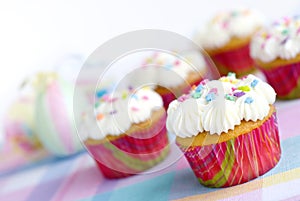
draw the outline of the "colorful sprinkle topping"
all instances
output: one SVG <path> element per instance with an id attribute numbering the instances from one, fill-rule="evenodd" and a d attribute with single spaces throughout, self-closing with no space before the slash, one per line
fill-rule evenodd
<path id="1" fill-rule="evenodd" d="M 240 97 L 246 94 L 244 93 L 246 92 L 240 91 L 242 92 L 237 92 L 233 94 L 234 96 L 239 98 Z"/>
<path id="2" fill-rule="evenodd" d="M 134 111 L 139 111 L 139 108 L 135 107 L 131 107 L 131 110 Z"/>
<path id="3" fill-rule="evenodd" d="M 192 94 L 192 97 L 195 99 L 197 99 L 201 97 L 202 93 L 198 92 L 196 92 Z"/>
<path id="4" fill-rule="evenodd" d="M 250 104 L 254 101 L 253 98 L 249 97 L 248 97 L 245 99 L 245 103 Z"/>
<path id="5" fill-rule="evenodd" d="M 235 101 L 236 99 L 236 97 L 228 94 L 225 94 L 225 98 L 226 100 Z"/>
<path id="6" fill-rule="evenodd" d="M 99 98 L 100 98 L 107 93 L 107 90 L 103 89 L 102 90 L 98 90 L 96 93 L 96 97 Z"/>
<path id="7" fill-rule="evenodd" d="M 250 85 L 251 85 L 252 88 L 256 88 L 254 87 L 258 84 L 258 80 L 256 79 L 252 81 Z"/>
<path id="8" fill-rule="evenodd" d="M 203 90 L 204 86 L 201 84 L 197 86 L 195 90 L 197 92 L 201 92 Z"/>
<path id="9" fill-rule="evenodd" d="M 237 88 L 239 89 L 238 90 L 244 91 L 245 92 L 249 92 L 250 91 L 250 87 L 248 86 L 241 86 Z"/>
<path id="10" fill-rule="evenodd" d="M 188 96 L 190 95 L 184 94 L 177 99 L 179 102 L 183 102 L 190 97 Z"/>
<path id="11" fill-rule="evenodd" d="M 207 102 L 209 102 L 215 99 L 215 93 L 208 93 L 205 98 Z"/>

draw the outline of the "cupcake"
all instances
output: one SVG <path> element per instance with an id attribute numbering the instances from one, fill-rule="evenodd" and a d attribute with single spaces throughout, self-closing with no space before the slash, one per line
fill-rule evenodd
<path id="1" fill-rule="evenodd" d="M 37 137 L 36 132 L 34 118 L 34 95 L 22 95 L 16 99 L 13 103 L 9 108 L 5 116 L 4 121 L 4 126 L 5 140 L 13 145 L 14 149 L 18 150 L 21 152 L 25 152 L 29 154 L 37 150 L 42 148 L 41 144 Z"/>
<path id="2" fill-rule="evenodd" d="M 300 98 L 300 16 L 296 17 L 284 17 L 275 22 L 268 27 L 265 28 L 256 33 L 252 39 L 251 44 L 251 56 L 255 61 L 256 65 L 262 70 L 267 80 L 275 90 L 279 98 L 284 99 Z"/>
<path id="3" fill-rule="evenodd" d="M 155 92 L 149 88 L 144 88 L 136 91 L 126 91 L 103 95 L 96 104 L 95 109 L 96 115 L 94 117 L 87 113 L 83 115 L 83 123 L 80 132 L 81 137 L 87 149 L 93 157 L 104 176 L 108 178 L 119 178 L 137 174 L 154 166 L 163 160 L 169 153 L 168 139 L 165 125 L 166 115 L 161 97 Z"/>
<path id="4" fill-rule="evenodd" d="M 238 9 L 225 12 L 221 12 L 209 21 L 203 29 L 195 36 L 195 40 L 209 55 L 218 69 L 221 75 L 227 75 L 228 72 L 235 72 L 239 76 L 253 72 L 255 70 L 254 63 L 249 54 L 249 44 L 252 36 L 263 24 L 262 16 L 258 12 L 247 9 Z"/>
<path id="5" fill-rule="evenodd" d="M 141 68 L 136 71 L 133 75 L 134 76 L 131 80 L 131 84 L 135 86 L 139 86 L 143 84 L 153 84 L 153 89 L 159 94 L 160 94 L 163 100 L 164 106 L 167 110 L 169 103 L 177 97 L 184 93 L 187 93 L 191 87 L 191 86 L 199 84 L 205 75 L 206 71 L 206 64 L 204 58 L 196 52 L 187 52 L 180 55 L 163 52 L 156 52 L 145 60 Z"/>
<path id="6" fill-rule="evenodd" d="M 187 94 L 170 103 L 168 110 L 167 128 L 170 133 L 176 134 L 176 143 L 183 152 L 200 183 L 209 187 L 227 187 L 243 183 L 255 178 L 267 172 L 277 164 L 280 158 L 281 152 L 276 115 L 276 111 L 273 105 L 276 95 L 272 87 L 258 78 L 251 74 L 241 79 L 236 79 L 234 73 L 216 80 L 210 81 L 205 80 Z"/>

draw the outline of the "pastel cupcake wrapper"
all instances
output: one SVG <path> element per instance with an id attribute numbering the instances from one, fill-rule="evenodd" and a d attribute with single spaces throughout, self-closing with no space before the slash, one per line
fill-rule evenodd
<path id="1" fill-rule="evenodd" d="M 270 69 L 265 69 L 261 67 L 260 67 L 263 72 L 265 75 L 267 80 L 272 87 L 273 87 L 277 94 L 278 98 L 286 99 L 299 98 L 300 98 L 300 61 L 299 63 L 295 63 L 274 68 Z"/>
<path id="2" fill-rule="evenodd" d="M 226 75 L 230 72 L 234 72 L 239 76 L 247 74 L 255 70 L 254 63 L 254 62 L 250 56 L 249 49 L 249 44 L 248 44 L 238 48 L 229 51 L 225 51 L 220 53 L 210 55 L 211 58 L 214 62 L 218 69 L 220 74 L 222 75 Z"/>
<path id="3" fill-rule="evenodd" d="M 166 128 L 164 123 L 166 118 L 165 115 L 157 123 L 147 130 L 150 133 L 145 133 L 146 131 L 138 133 L 134 133 L 135 136 L 151 135 L 153 137 L 147 138 L 136 138 L 126 135 L 114 140 L 95 145 L 91 145 L 87 144 L 87 148 L 93 156 L 99 168 L 105 177 L 110 178 L 115 178 L 126 177 L 132 175 L 137 174 L 154 166 L 163 160 L 168 155 L 169 151 L 168 138 Z M 158 133 L 155 135 L 151 134 L 154 130 Z"/>
<path id="4" fill-rule="evenodd" d="M 243 183 L 253 179 L 267 172 L 277 164 L 281 155 L 281 151 L 278 130 L 276 115 L 274 112 L 273 115 L 260 126 L 250 132 L 224 142 L 212 145 L 189 147 L 183 147 L 179 145 L 180 148 L 183 152 L 200 183 L 209 187 L 227 187 Z"/>

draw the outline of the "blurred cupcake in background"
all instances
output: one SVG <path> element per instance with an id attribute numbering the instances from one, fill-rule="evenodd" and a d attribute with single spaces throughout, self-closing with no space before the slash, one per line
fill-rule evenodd
<path id="1" fill-rule="evenodd" d="M 207 71 L 206 67 L 207 67 L 204 57 L 195 51 L 191 51 L 180 54 L 174 53 L 160 52 L 156 52 L 147 58 L 145 60 L 141 68 L 136 71 L 132 74 L 133 76 L 129 82 L 130 83 L 135 86 L 142 86 L 143 84 L 150 85 L 152 84 L 153 89 L 162 97 L 165 109 L 167 108 L 170 102 L 183 93 L 187 93 L 193 85 L 197 85 L 204 78 Z"/>
<path id="2" fill-rule="evenodd" d="M 34 117 L 34 102 L 35 100 L 33 95 L 23 95 L 18 97 L 16 101 L 12 103 L 7 112 L 5 116 L 4 122 L 5 140 L 12 143 L 13 149 L 18 150 L 26 151 L 27 152 L 31 152 L 37 149 L 41 149 L 41 144 L 38 139 L 36 133 Z"/>
<path id="3" fill-rule="evenodd" d="M 254 10 L 242 8 L 218 13 L 195 35 L 194 40 L 198 44 L 208 53 L 218 69 L 221 75 L 226 75 L 230 72 L 235 72 L 238 77 L 252 72 L 255 70 L 254 63 L 250 56 L 249 48 L 249 44 L 252 36 L 257 30 L 263 26 L 263 18 L 261 14 Z"/>
<path id="4" fill-rule="evenodd" d="M 90 152 L 104 176 L 108 178 L 120 178 L 140 173 L 154 166 L 164 160 L 169 152 L 168 138 L 165 125 L 166 115 L 161 97 L 150 88 L 143 88 L 136 91 L 130 90 L 125 90 L 103 95 L 96 103 L 95 108 L 95 116 L 93 111 L 83 114 L 83 119 L 79 129 L 80 135 L 88 151 Z"/>
<path id="5" fill-rule="evenodd" d="M 279 98 L 284 99 L 300 98 L 300 16 L 291 17 L 283 17 L 273 23 L 269 26 L 264 28 L 255 34 L 251 42 L 251 55 L 257 65 L 263 72 L 267 80 L 275 90 Z"/>

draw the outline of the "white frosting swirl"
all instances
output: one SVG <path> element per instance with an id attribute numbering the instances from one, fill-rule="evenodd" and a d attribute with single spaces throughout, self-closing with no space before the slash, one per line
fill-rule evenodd
<path id="1" fill-rule="evenodd" d="M 206 80 L 201 83 L 188 94 L 180 97 L 169 105 L 167 121 L 167 129 L 178 136 L 183 138 L 197 135 L 200 132 L 207 131 L 211 134 L 219 134 L 234 129 L 235 126 L 240 124 L 242 120 L 251 121 L 261 120 L 267 116 L 270 108 L 269 105 L 275 103 L 276 94 L 272 87 L 253 75 L 249 75 L 241 79 L 236 79 L 234 74 L 228 75 L 230 76 L 220 78 L 219 80 L 209 81 Z"/>
<path id="2" fill-rule="evenodd" d="M 209 49 L 218 48 L 223 46 L 230 41 L 232 37 L 242 38 L 250 36 L 260 27 L 263 25 L 263 18 L 261 14 L 256 11 L 247 9 L 237 9 L 232 11 L 224 12 L 220 13 L 207 23 L 205 27 L 196 34 L 195 40 L 198 44 L 204 48 Z"/>
<path id="3" fill-rule="evenodd" d="M 271 62 L 277 58 L 286 59 L 291 59 L 297 56 L 300 52 L 300 17 L 284 17 L 273 23 L 271 26 L 264 28 L 258 32 L 253 36 L 250 47 L 250 54 L 252 58 L 260 60 L 264 62 Z"/>
<path id="4" fill-rule="evenodd" d="M 157 93 L 152 90 L 148 88 L 143 88 L 133 92 L 126 91 L 122 92 L 116 92 L 112 94 L 107 94 L 100 98 L 99 103 L 96 107 L 95 111 L 96 117 L 90 113 L 86 114 L 82 126 L 87 130 L 87 134 L 85 136 L 81 136 L 85 139 L 87 138 L 96 139 L 102 139 L 109 135 L 114 135 L 116 136 L 122 134 L 128 130 L 134 122 L 137 124 L 145 121 L 151 117 L 152 111 L 158 110 L 163 107 L 163 103 L 161 97 Z"/>

